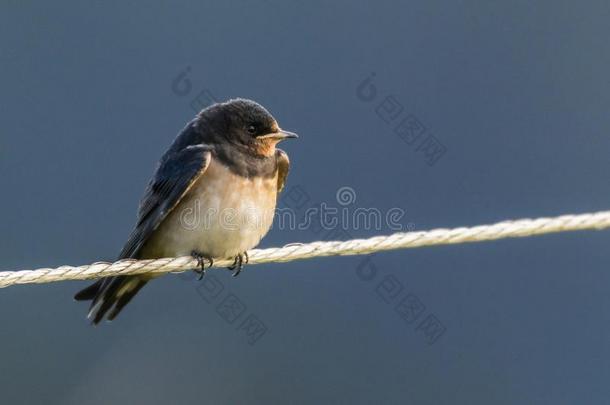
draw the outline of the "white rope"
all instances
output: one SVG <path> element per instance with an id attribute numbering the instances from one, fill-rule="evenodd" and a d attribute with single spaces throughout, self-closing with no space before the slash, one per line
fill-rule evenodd
<path id="1" fill-rule="evenodd" d="M 486 241 L 506 238 L 523 237 L 552 233 L 583 230 L 604 229 L 610 227 L 610 210 L 576 215 L 567 215 L 551 218 L 523 219 L 467 228 L 441 229 L 403 233 L 395 233 L 391 235 L 344 241 L 321 241 L 304 244 L 291 244 L 281 248 L 257 249 L 249 252 L 249 264 L 257 264 L 273 262 L 285 262 L 316 257 L 343 255 L 358 255 L 390 250 L 449 244 Z M 101 262 L 77 267 L 67 266 L 29 270 L 0 272 L 0 288 L 16 284 L 39 283 L 68 280 L 84 280 L 110 276 L 147 273 L 158 273 L 179 272 L 192 269 L 197 267 L 197 261 L 191 257 L 180 257 L 149 260 L 124 260 L 113 263 Z M 215 260 L 214 267 L 226 267 L 232 264 L 234 260 Z"/>

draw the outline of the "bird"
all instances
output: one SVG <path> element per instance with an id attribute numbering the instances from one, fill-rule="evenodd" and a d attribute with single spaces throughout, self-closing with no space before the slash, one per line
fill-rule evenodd
<path id="1" fill-rule="evenodd" d="M 216 258 L 234 260 L 232 268 L 236 277 L 248 260 L 247 251 L 257 246 L 271 228 L 278 196 L 285 184 L 290 167 L 288 154 L 275 146 L 282 140 L 299 137 L 295 133 L 281 129 L 273 116 L 263 106 L 252 100 L 238 98 L 214 104 L 200 111 L 181 131 L 161 158 L 140 202 L 135 226 L 117 259 L 153 259 L 166 257 L 191 256 L 197 260 L 200 279 Z M 109 277 L 100 279 L 74 295 L 76 301 L 91 301 L 88 317 L 95 326 L 105 318 L 112 321 L 147 283 L 159 275 L 141 274 Z"/>

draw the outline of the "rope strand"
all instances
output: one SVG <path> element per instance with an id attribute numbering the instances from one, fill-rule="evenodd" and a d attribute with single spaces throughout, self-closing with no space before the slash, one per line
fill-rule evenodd
<path id="1" fill-rule="evenodd" d="M 494 224 L 450 229 L 438 229 L 394 234 L 363 239 L 356 239 L 345 241 L 320 241 L 303 244 L 291 244 L 280 248 L 258 249 L 249 251 L 249 264 L 259 264 L 273 262 L 285 262 L 310 258 L 343 255 L 361 255 L 382 251 L 440 245 L 487 241 L 508 238 L 526 237 L 551 233 L 586 230 L 602 230 L 610 227 L 610 211 L 602 211 L 575 215 L 566 215 L 550 218 L 526 219 L 499 222 Z M 0 272 L 0 288 L 18 284 L 41 283 L 69 280 L 83 280 L 120 275 L 130 275 L 146 273 L 157 273 L 180 272 L 196 268 L 198 260 L 188 257 L 166 258 L 151 260 L 123 260 L 113 263 L 101 262 L 76 267 L 70 266 L 63 266 L 56 268 L 43 268 L 35 270 L 8 271 Z M 229 267 L 234 260 L 215 260 L 215 267 Z"/>

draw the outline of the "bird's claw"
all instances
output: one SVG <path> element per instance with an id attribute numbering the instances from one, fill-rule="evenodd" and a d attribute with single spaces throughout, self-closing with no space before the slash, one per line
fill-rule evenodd
<path id="1" fill-rule="evenodd" d="M 213 258 L 209 256 L 196 251 L 191 252 L 191 256 L 197 260 L 197 268 L 193 269 L 199 276 L 199 281 L 203 278 L 206 273 L 206 270 L 212 267 L 214 262 Z M 206 260 L 209 264 L 206 269 Z"/>
<path id="2" fill-rule="evenodd" d="M 235 277 L 239 275 L 244 265 L 248 263 L 249 261 L 249 257 L 247 252 L 245 252 L 238 254 L 235 258 L 234 263 L 230 266 L 227 268 L 230 270 L 234 270 L 232 276 Z"/>

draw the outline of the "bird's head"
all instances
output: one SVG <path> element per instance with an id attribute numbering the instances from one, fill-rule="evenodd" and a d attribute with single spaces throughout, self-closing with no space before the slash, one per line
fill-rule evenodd
<path id="1" fill-rule="evenodd" d="M 275 146 L 282 140 L 299 137 L 294 133 L 280 129 L 274 117 L 261 105 L 251 100 L 243 99 L 233 99 L 226 102 L 216 104 L 200 112 L 200 118 L 205 120 L 209 126 L 213 127 L 216 136 L 237 146 L 246 149 L 259 156 L 272 156 L 275 152 Z"/>

